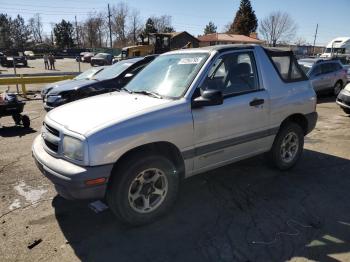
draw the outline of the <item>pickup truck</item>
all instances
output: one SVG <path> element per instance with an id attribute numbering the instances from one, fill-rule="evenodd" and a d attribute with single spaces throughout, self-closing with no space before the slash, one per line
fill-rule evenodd
<path id="1" fill-rule="evenodd" d="M 52 110 L 45 117 L 41 134 L 33 141 L 32 152 L 36 163 L 43 174 L 53 182 L 59 194 L 68 199 L 105 199 L 113 213 L 123 222 L 133 225 L 140 225 L 152 222 L 170 209 L 176 199 L 182 179 L 266 152 L 271 163 L 280 170 L 287 170 L 296 164 L 303 152 L 304 138 L 315 127 L 317 119 L 315 93 L 310 82 L 299 66 L 292 52 L 268 49 L 255 45 L 226 45 L 174 51 L 161 55 L 147 66 L 122 90 L 77 101 Z"/>

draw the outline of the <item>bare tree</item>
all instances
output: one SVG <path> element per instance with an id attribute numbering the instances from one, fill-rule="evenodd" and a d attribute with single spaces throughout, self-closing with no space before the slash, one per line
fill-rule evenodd
<path id="1" fill-rule="evenodd" d="M 39 13 L 38 13 L 33 16 L 33 17 L 29 19 L 28 23 L 29 29 L 31 32 L 33 39 L 35 43 L 42 43 L 43 41 L 43 36 L 42 38 L 43 32 L 43 25 L 41 17 Z"/>
<path id="2" fill-rule="evenodd" d="M 307 43 L 306 39 L 302 37 L 297 37 L 294 42 L 295 45 L 299 46 L 306 45 Z"/>
<path id="3" fill-rule="evenodd" d="M 126 3 L 122 2 L 121 2 L 116 5 L 112 7 L 113 25 L 113 31 L 116 36 L 117 42 L 117 46 L 122 47 L 126 45 L 127 41 L 127 31 L 128 27 L 127 24 L 127 20 L 129 13 L 129 7 Z"/>
<path id="4" fill-rule="evenodd" d="M 292 39 L 295 35 L 297 27 L 296 23 L 294 21 L 288 13 L 277 11 L 279 12 L 273 12 L 261 21 L 259 31 L 268 44 L 276 47 L 277 43 L 284 40 L 288 40 Z"/>
<path id="5" fill-rule="evenodd" d="M 159 33 L 175 32 L 173 25 L 172 27 L 172 17 L 168 15 L 163 15 L 158 17 L 154 16 L 150 18 L 153 20 L 155 27 Z"/>
<path id="6" fill-rule="evenodd" d="M 140 13 L 137 9 L 133 9 L 129 17 L 130 23 L 129 38 L 133 44 L 136 44 L 137 42 L 137 37 L 142 33 L 143 27 L 140 17 Z"/>
<path id="7" fill-rule="evenodd" d="M 104 37 L 106 37 L 106 29 L 105 31 L 106 23 L 105 14 L 100 12 L 101 13 L 90 13 L 87 18 L 84 22 L 82 26 L 83 27 L 78 26 L 79 33 L 80 39 L 79 39 L 82 44 L 83 42 L 83 46 L 88 47 L 94 48 L 95 47 L 102 47 L 104 44 Z"/>

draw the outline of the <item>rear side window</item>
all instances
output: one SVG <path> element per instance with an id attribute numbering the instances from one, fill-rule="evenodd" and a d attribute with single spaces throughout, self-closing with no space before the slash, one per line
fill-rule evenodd
<path id="1" fill-rule="evenodd" d="M 274 66 L 279 75 L 284 82 L 292 82 L 308 80 L 305 74 L 300 67 L 292 52 L 290 51 L 282 51 L 276 50 L 276 51 L 265 49 L 266 52 Z"/>
<path id="2" fill-rule="evenodd" d="M 336 67 L 334 63 L 326 63 L 321 65 L 323 75 L 324 74 L 331 73 L 337 71 Z"/>

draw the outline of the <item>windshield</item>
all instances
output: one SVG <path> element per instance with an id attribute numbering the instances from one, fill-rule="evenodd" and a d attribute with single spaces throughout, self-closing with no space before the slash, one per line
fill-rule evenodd
<path id="1" fill-rule="evenodd" d="M 90 79 L 99 72 L 103 70 L 105 68 L 101 67 L 97 67 L 95 68 L 91 68 L 85 71 L 74 78 L 75 80 Z"/>
<path id="2" fill-rule="evenodd" d="M 333 48 L 333 50 L 332 52 L 332 48 L 327 48 L 325 52 L 326 53 L 332 53 L 345 54 L 345 50 L 346 52 L 345 48 Z"/>
<path id="3" fill-rule="evenodd" d="M 134 92 L 146 91 L 156 93 L 162 96 L 172 98 L 178 98 L 183 95 L 193 80 L 208 57 L 208 53 L 185 53 L 181 54 L 172 54 L 160 56 L 142 70 L 126 87 L 129 91 Z"/>
<path id="4" fill-rule="evenodd" d="M 312 67 L 312 64 L 308 64 L 306 63 L 302 64 L 302 63 L 300 64 L 299 64 L 304 73 L 307 74 L 309 73 Z"/>
<path id="5" fill-rule="evenodd" d="M 95 54 L 95 58 L 105 58 L 109 55 L 107 54 L 100 53 L 96 55 Z"/>
<path id="6" fill-rule="evenodd" d="M 95 76 L 93 79 L 99 80 L 103 80 L 110 79 L 117 77 L 128 68 L 133 64 L 128 61 L 120 61 L 113 65 L 106 68 Z"/>

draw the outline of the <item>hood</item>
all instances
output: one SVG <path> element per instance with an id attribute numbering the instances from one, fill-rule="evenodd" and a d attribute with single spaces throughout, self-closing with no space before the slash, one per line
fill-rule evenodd
<path id="1" fill-rule="evenodd" d="M 55 85 L 49 92 L 48 94 L 51 95 L 57 95 L 61 93 L 61 92 L 75 90 L 81 88 L 81 87 L 90 86 L 98 82 L 96 80 L 82 79 L 80 80 L 71 80 L 65 81 L 54 83 Z"/>
<path id="2" fill-rule="evenodd" d="M 160 99 L 147 96 L 144 95 L 130 94 L 126 92 L 114 92 L 89 98 L 66 104 L 51 111 L 46 116 L 69 130 L 86 136 L 98 128 L 115 124 L 147 112 L 150 111 L 162 108 L 163 105 L 174 102 L 172 100 Z"/>

